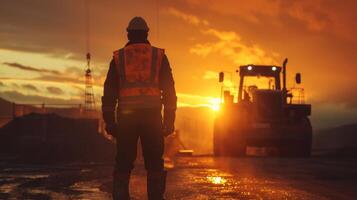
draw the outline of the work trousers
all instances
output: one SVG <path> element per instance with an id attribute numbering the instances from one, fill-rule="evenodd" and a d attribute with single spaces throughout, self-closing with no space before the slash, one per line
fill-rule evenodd
<path id="1" fill-rule="evenodd" d="M 127 111 L 119 111 L 117 117 L 118 124 L 117 143 L 116 165 L 115 168 L 118 172 L 124 172 L 122 173 L 130 172 L 134 168 L 134 164 L 137 154 L 137 149 L 138 139 L 140 138 L 144 160 L 145 167 L 147 171 L 155 171 L 160 172 L 164 170 L 163 160 L 164 144 L 164 138 L 162 130 L 162 118 L 160 109 L 141 109 L 143 110 Z"/>

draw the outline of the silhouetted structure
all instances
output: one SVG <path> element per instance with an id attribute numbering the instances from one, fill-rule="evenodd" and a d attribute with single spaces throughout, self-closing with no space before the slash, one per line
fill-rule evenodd
<path id="1" fill-rule="evenodd" d="M 92 72 L 90 68 L 90 57 L 91 59 L 90 53 L 87 53 L 87 68 L 85 72 L 85 111 L 89 111 L 90 112 L 95 110 L 95 102 L 93 88 L 93 81 Z"/>

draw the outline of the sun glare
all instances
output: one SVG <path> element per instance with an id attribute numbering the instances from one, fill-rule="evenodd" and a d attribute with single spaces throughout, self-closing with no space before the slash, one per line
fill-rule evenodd
<path id="1" fill-rule="evenodd" d="M 218 98 L 214 98 L 209 101 L 210 105 L 209 106 L 212 110 L 217 112 L 218 111 L 220 110 L 220 99 Z"/>

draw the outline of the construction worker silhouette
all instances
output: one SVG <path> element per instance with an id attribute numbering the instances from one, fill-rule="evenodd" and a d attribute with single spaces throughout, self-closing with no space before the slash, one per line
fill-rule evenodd
<path id="1" fill-rule="evenodd" d="M 113 175 L 113 199 L 118 199 L 123 200 L 130 199 L 129 190 L 130 171 L 134 168 L 134 162 L 136 158 L 138 138 L 140 138 L 143 154 L 145 167 L 147 171 L 147 191 L 149 200 L 160 200 L 164 199 L 166 172 L 163 165 L 164 137 L 173 133 L 177 99 L 170 65 L 163 49 L 152 46 L 147 39 L 149 30 L 148 26 L 144 19 L 140 17 L 134 17 L 129 23 L 127 29 L 129 42 L 124 47 L 114 52 L 104 85 L 104 94 L 102 98 L 102 109 L 107 133 L 112 135 L 116 140 L 117 147 L 116 162 Z M 163 108 L 163 118 L 162 115 L 162 106 Z"/>

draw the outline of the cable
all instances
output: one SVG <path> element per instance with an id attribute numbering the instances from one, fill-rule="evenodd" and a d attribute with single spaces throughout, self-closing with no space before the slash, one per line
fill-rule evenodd
<path id="1" fill-rule="evenodd" d="M 156 26 L 157 24 L 156 29 L 157 29 L 156 32 L 157 32 L 156 35 L 157 39 L 157 43 L 159 43 L 159 33 L 160 29 L 159 28 L 160 24 L 159 23 L 159 11 L 160 7 L 159 0 L 156 0 Z"/>
<path id="2" fill-rule="evenodd" d="M 91 57 L 90 50 L 90 13 L 89 0 L 85 0 L 85 22 L 86 28 L 86 51 L 87 67 L 89 70 L 90 66 L 90 61 Z"/>

